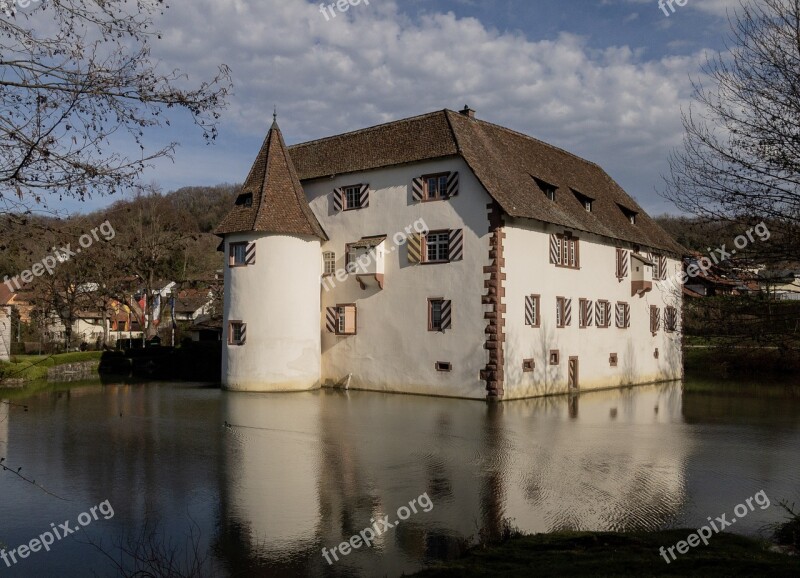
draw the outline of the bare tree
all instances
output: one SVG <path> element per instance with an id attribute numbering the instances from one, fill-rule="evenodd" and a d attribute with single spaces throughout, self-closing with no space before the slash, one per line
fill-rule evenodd
<path id="1" fill-rule="evenodd" d="M 796 259 L 795 245 L 800 239 L 798 224 L 800 216 L 800 0 L 761 0 L 742 3 L 731 20 L 731 36 L 729 49 L 708 60 L 704 68 L 708 84 L 694 83 L 694 105 L 682 116 L 685 132 L 683 149 L 672 154 L 665 195 L 681 209 L 709 220 L 748 224 L 766 220 L 773 234 L 770 242 L 759 247 L 758 251 L 763 262 L 779 264 Z"/>
<path id="2" fill-rule="evenodd" d="M 49 0 L 26 12 L 10 10 L 14 2 L 5 2 L 7 9 L 0 12 L 0 207 L 17 212 L 35 203 L 46 203 L 45 195 L 68 195 L 82 199 L 90 194 L 109 194 L 132 183 L 152 159 L 172 155 L 176 142 L 154 151 L 145 145 L 146 129 L 170 124 L 166 112 L 177 108 L 186 111 L 208 140 L 216 138 L 216 125 L 230 89 L 229 69 L 223 64 L 214 78 L 193 87 L 179 70 L 163 71 L 151 54 L 151 43 L 162 36 L 154 27 L 154 19 L 166 6 L 163 0 Z M 129 156 L 119 151 L 126 145 L 134 145 L 140 153 Z"/>

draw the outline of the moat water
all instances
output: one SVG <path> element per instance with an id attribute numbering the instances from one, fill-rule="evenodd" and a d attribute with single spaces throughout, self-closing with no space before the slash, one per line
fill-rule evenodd
<path id="1" fill-rule="evenodd" d="M 7 466 L 37 484 L 0 469 L 0 547 L 8 552 L 69 521 L 69 527 L 86 526 L 70 535 L 9 565 L 0 560 L 0 576 L 115 576 L 119 572 L 107 555 L 130 570 L 137 566 L 121 549 L 137 550 L 143 560 L 154 552 L 175 552 L 179 568 L 198 562 L 205 576 L 397 576 L 420 569 L 425 563 L 455 555 L 480 532 L 496 533 L 509 524 L 529 533 L 568 529 L 621 530 L 697 527 L 726 512 L 763 490 L 773 505 L 754 509 L 727 530 L 752 536 L 783 517 L 779 500 L 800 501 L 800 391 L 798 387 L 770 385 L 757 390 L 730 383 L 698 382 L 704 393 L 688 392 L 678 383 L 489 405 L 480 402 L 349 391 L 262 395 L 228 393 L 207 386 L 187 384 L 97 384 L 49 390 L 0 404 L 0 455 Z M 369 549 L 363 545 L 329 564 L 321 554 L 369 528 L 380 530 Z"/>

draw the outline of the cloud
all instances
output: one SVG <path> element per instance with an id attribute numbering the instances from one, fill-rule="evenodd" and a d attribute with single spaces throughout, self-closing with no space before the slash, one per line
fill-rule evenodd
<path id="1" fill-rule="evenodd" d="M 392 0 L 373 0 L 327 21 L 317 5 L 298 1 L 274 0 L 212 2 L 173 3 L 160 25 L 165 37 L 156 47 L 160 60 L 188 71 L 191 79 L 209 77 L 218 63 L 224 62 L 234 70 L 235 95 L 224 119 L 223 138 L 261 138 L 271 122 L 272 104 L 278 105 L 280 126 L 291 143 L 316 138 L 444 108 L 458 108 L 467 103 L 483 118 L 535 136 L 600 163 L 646 205 L 670 148 L 681 142 L 680 108 L 688 103 L 689 87 L 688 73 L 697 71 L 700 55 L 644 60 L 642 53 L 623 45 L 599 50 L 591 49 L 583 38 L 565 32 L 552 39 L 532 41 L 518 32 L 500 32 L 475 19 L 429 10 L 412 18 L 402 15 Z M 242 167 L 250 163 L 256 151 L 248 149 L 232 174 L 215 165 L 216 181 L 236 181 L 244 178 Z M 208 163 L 191 159 L 199 179 L 211 172 Z M 716 5 L 715 0 L 689 1 Z M 193 155 L 214 154 L 191 149 Z"/>

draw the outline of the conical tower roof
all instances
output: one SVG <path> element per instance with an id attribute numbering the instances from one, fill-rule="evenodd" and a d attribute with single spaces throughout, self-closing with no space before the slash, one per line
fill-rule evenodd
<path id="1" fill-rule="evenodd" d="M 316 236 L 326 241 L 327 236 L 311 210 L 277 123 L 274 121 L 237 199 L 236 204 L 215 231 L 219 236 L 240 232 L 259 232 L 289 235 L 303 235 Z"/>

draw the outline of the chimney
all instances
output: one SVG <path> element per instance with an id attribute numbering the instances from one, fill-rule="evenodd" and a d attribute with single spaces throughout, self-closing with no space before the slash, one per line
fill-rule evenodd
<path id="1" fill-rule="evenodd" d="M 460 115 L 461 114 L 469 118 L 474 119 L 475 117 L 475 110 L 471 109 L 468 105 L 465 105 L 463 110 L 460 111 Z"/>

